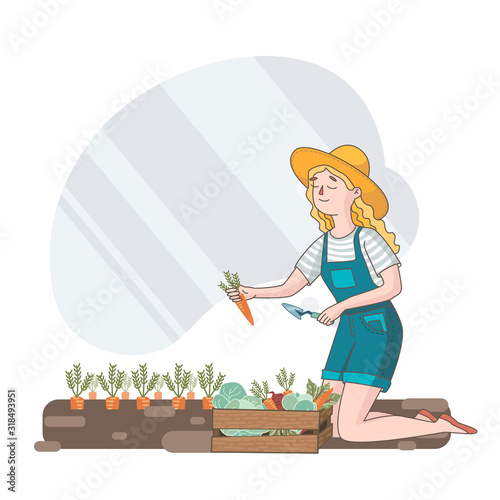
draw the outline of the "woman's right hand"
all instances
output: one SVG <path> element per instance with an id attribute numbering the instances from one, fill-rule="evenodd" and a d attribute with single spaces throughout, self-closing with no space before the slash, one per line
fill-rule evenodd
<path id="1" fill-rule="evenodd" d="M 237 302 L 241 301 L 240 294 L 244 294 L 243 295 L 247 301 L 251 299 L 256 297 L 256 292 L 254 288 L 244 286 L 240 286 L 238 291 L 236 288 L 227 288 L 226 292 L 228 296 L 233 302 Z"/>

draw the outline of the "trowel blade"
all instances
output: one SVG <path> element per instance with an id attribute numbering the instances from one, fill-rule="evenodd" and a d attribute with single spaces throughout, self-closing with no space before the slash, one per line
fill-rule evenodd
<path id="1" fill-rule="evenodd" d="M 303 309 L 293 305 L 285 303 L 282 303 L 283 307 L 291 314 L 297 319 L 301 319 L 303 313 Z"/>

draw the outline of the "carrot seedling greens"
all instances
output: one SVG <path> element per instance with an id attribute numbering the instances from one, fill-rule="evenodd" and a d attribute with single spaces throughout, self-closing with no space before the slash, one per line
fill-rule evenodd
<path id="1" fill-rule="evenodd" d="M 160 377 L 155 384 L 155 391 L 159 393 L 164 385 L 164 381 L 162 377 Z"/>
<path id="2" fill-rule="evenodd" d="M 187 388 L 189 392 L 192 392 L 197 385 L 198 379 L 192 373 L 189 378 L 188 384 Z"/>
<path id="3" fill-rule="evenodd" d="M 252 388 L 251 386 L 250 392 L 255 396 L 263 400 L 267 399 L 268 394 L 269 392 L 269 388 L 268 383 L 269 382 L 265 381 L 262 382 L 262 387 L 255 379 L 252 383 Z"/>
<path id="4" fill-rule="evenodd" d="M 234 288 L 238 290 L 241 285 L 238 273 L 235 273 L 231 274 L 228 269 L 228 271 L 223 272 L 224 275 L 229 286 L 228 286 L 221 281 L 219 285 L 218 286 L 224 291 L 225 291 L 230 288 Z"/>
<path id="5" fill-rule="evenodd" d="M 191 373 L 190 371 L 183 370 L 183 364 L 177 364 L 176 362 L 174 372 L 174 379 L 173 381 L 169 373 L 162 376 L 169 390 L 173 392 L 177 397 L 182 397 L 182 394 L 188 386 Z"/>
<path id="6" fill-rule="evenodd" d="M 284 390 L 285 391 L 290 391 L 290 387 L 293 385 L 295 378 L 295 373 L 290 373 L 288 377 L 288 375 L 284 367 L 280 369 L 280 373 L 276 375 L 276 378 L 279 384 Z"/>
<path id="7" fill-rule="evenodd" d="M 89 388 L 90 383 L 92 379 L 92 373 L 87 373 L 82 384 L 81 369 L 80 363 L 77 364 L 73 364 L 73 369 L 69 371 L 65 371 L 66 375 L 66 379 L 68 386 L 72 391 L 75 397 L 80 397 L 81 394 Z"/>
<path id="8" fill-rule="evenodd" d="M 132 377 L 134 386 L 139 393 L 141 397 L 146 397 L 146 394 L 150 392 L 154 387 L 155 384 L 160 376 L 160 374 L 154 372 L 151 378 L 148 383 L 147 368 L 147 363 L 142 364 L 144 365 L 139 364 L 139 370 L 132 371 Z"/>
<path id="9" fill-rule="evenodd" d="M 92 376 L 89 384 L 89 388 L 91 392 L 95 392 L 95 391 L 99 385 L 99 381 L 96 375 L 95 374 L 91 374 Z"/>
<path id="10" fill-rule="evenodd" d="M 122 384 L 122 388 L 121 386 L 123 392 L 128 392 L 128 390 L 130 387 L 132 383 L 132 378 L 126 373 L 125 372 Z"/>
<path id="11" fill-rule="evenodd" d="M 123 381 L 125 372 L 116 369 L 116 364 L 109 363 L 108 376 L 108 382 L 105 378 L 102 372 L 97 377 L 104 391 L 108 393 L 112 397 L 116 397 L 117 392 L 122 386 Z"/>
<path id="12" fill-rule="evenodd" d="M 198 374 L 198 379 L 200 387 L 204 390 L 207 398 L 212 397 L 215 392 L 219 390 L 223 382 L 226 375 L 223 375 L 219 372 L 217 379 L 214 382 L 214 376 L 213 363 L 209 364 L 205 364 L 205 369 L 197 372 Z"/>

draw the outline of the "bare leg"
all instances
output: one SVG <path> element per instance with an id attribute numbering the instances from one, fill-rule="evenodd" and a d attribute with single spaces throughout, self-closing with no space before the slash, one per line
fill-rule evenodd
<path id="1" fill-rule="evenodd" d="M 338 430 L 338 417 L 341 399 L 334 405 L 333 404 L 332 415 L 331 420 L 333 429 L 332 430 L 332 437 L 339 438 L 340 436 Z M 344 385 L 342 381 L 331 380 L 327 380 L 323 379 L 323 384 L 329 383 L 331 388 L 333 388 L 333 392 L 342 396 Z"/>
<path id="2" fill-rule="evenodd" d="M 394 416 L 394 414 L 391 414 L 379 412 L 372 412 L 370 411 L 366 417 L 365 420 L 370 420 L 370 419 L 383 417 L 390 416 Z M 414 418 L 419 420 L 430 421 L 432 421 L 427 417 L 421 414 L 417 414 Z"/>
<path id="3" fill-rule="evenodd" d="M 394 415 L 378 418 L 367 419 L 369 411 L 381 389 L 376 387 L 345 382 L 342 393 L 341 404 L 337 411 L 337 429 L 341 437 L 346 440 L 367 442 L 414 437 L 445 432 L 466 433 L 445 420 L 434 422 Z"/>
<path id="4" fill-rule="evenodd" d="M 340 437 L 338 430 L 338 417 L 340 406 L 342 400 L 342 396 L 341 398 L 333 407 L 331 420 L 333 428 L 332 433 L 332 437 Z M 344 383 L 342 381 L 328 380 L 323 380 L 323 384 L 330 383 L 330 387 L 334 387 L 334 393 L 342 395 L 344 387 Z M 375 419 L 376 418 L 394 416 L 394 415 L 386 413 L 380 412 L 374 412 L 370 411 L 366 416 L 365 420 Z M 415 419 L 429 421 L 431 420 L 422 415 L 417 415 Z"/>

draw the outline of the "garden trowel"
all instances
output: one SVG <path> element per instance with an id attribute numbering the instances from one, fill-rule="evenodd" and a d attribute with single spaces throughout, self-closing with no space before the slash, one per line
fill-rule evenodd
<path id="1" fill-rule="evenodd" d="M 299 319 L 305 314 L 310 314 L 312 318 L 316 319 L 319 317 L 320 313 L 308 311 L 304 311 L 302 308 L 285 303 L 282 303 L 283 307 L 291 314 L 296 318 Z"/>

